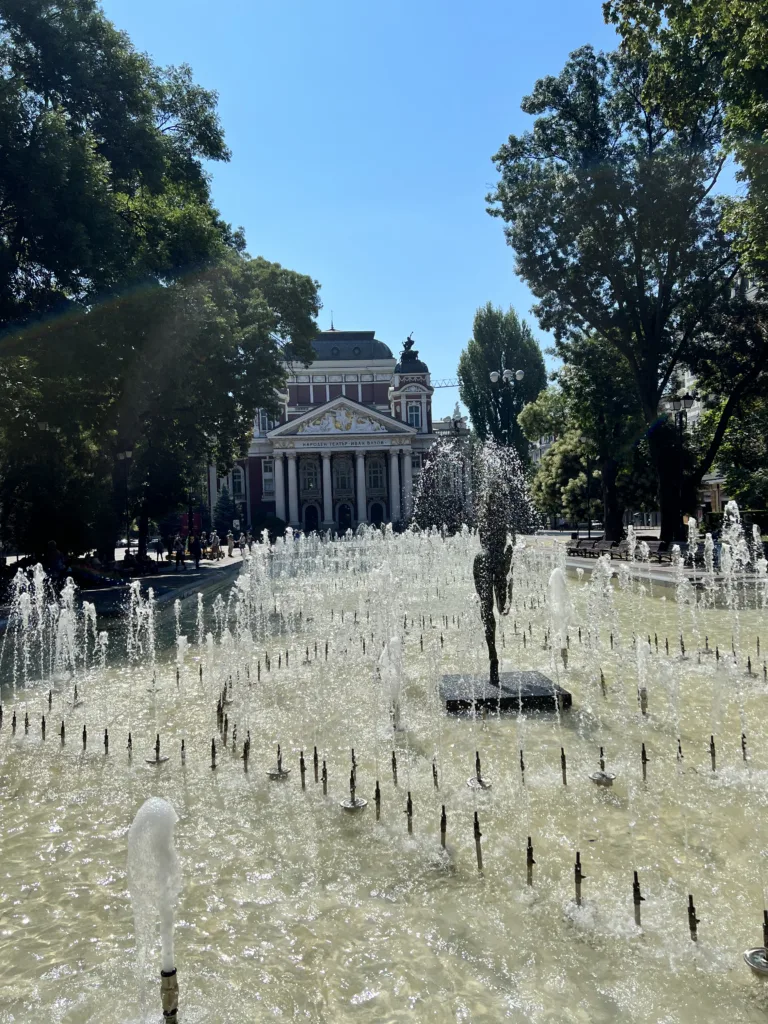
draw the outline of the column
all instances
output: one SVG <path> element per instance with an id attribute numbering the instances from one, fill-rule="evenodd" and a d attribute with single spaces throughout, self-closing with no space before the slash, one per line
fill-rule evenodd
<path id="1" fill-rule="evenodd" d="M 389 488 L 390 496 L 390 518 L 392 523 L 399 523 L 401 518 L 400 505 L 400 485 L 399 462 L 399 454 L 397 449 L 391 449 L 389 453 L 390 459 L 390 484 Z"/>
<path id="2" fill-rule="evenodd" d="M 322 458 L 322 480 L 323 502 L 323 526 L 327 529 L 332 527 L 333 521 L 332 486 L 331 461 L 331 452 L 321 452 Z"/>
<path id="3" fill-rule="evenodd" d="M 403 513 L 406 520 L 410 520 L 413 510 L 413 502 L 412 491 L 413 487 L 412 468 L 412 454 L 410 449 L 406 449 L 403 455 L 403 471 L 402 475 L 403 485 Z"/>
<path id="4" fill-rule="evenodd" d="M 421 398 L 421 425 L 419 433 L 428 433 L 427 418 L 427 406 L 426 395 L 422 393 Z"/>
<path id="5" fill-rule="evenodd" d="M 274 459 L 275 497 L 276 505 L 275 513 L 278 519 L 286 521 L 285 489 L 284 476 L 284 461 L 282 452 L 274 452 Z"/>
<path id="6" fill-rule="evenodd" d="M 357 519 L 358 525 L 367 521 L 366 479 L 365 474 L 365 456 L 364 452 L 358 451 L 356 454 L 356 483 L 357 505 Z"/>
<path id="7" fill-rule="evenodd" d="M 289 517 L 290 525 L 297 528 L 300 524 L 299 519 L 298 496 L 297 463 L 296 452 L 287 452 L 288 464 L 288 485 Z"/>

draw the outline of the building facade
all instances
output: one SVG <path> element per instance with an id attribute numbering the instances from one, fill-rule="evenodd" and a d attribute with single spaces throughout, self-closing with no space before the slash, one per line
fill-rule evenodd
<path id="1" fill-rule="evenodd" d="M 273 516 L 305 531 L 328 530 L 343 532 L 360 524 L 400 523 L 410 518 L 414 491 L 426 452 L 435 440 L 432 419 L 432 394 L 429 370 L 408 338 L 399 359 L 370 331 L 342 331 L 332 329 L 321 333 L 313 343 L 315 358 L 309 366 L 288 364 L 286 391 L 278 396 L 281 411 L 275 421 L 265 409 L 258 412 L 248 456 L 224 477 L 211 467 L 209 473 L 209 501 L 212 509 L 225 483 L 245 518 L 242 528 Z"/>

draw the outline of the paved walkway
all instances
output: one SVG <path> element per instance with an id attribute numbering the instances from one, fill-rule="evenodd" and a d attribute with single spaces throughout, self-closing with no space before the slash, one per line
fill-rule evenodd
<path id="1" fill-rule="evenodd" d="M 187 559 L 185 569 L 176 571 L 174 564 L 166 561 L 158 563 L 158 573 L 133 577 L 131 580 L 140 580 L 144 594 L 152 587 L 158 605 L 161 606 L 175 599 L 181 599 L 195 593 L 204 591 L 235 577 L 242 562 L 240 554 L 236 551 L 232 558 L 226 557 L 217 561 L 201 560 L 199 569 L 195 569 L 194 562 Z M 98 615 L 119 614 L 123 609 L 131 581 L 125 581 L 106 588 L 81 589 L 78 596 L 95 604 Z"/>

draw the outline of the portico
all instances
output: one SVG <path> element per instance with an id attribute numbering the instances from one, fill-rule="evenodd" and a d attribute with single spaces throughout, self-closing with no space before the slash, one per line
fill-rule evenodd
<path id="1" fill-rule="evenodd" d="M 399 522 L 412 506 L 412 474 L 413 440 L 418 430 L 387 415 L 344 398 L 339 398 L 269 432 L 268 439 L 273 447 L 276 514 L 295 528 L 344 530 L 372 520 Z"/>

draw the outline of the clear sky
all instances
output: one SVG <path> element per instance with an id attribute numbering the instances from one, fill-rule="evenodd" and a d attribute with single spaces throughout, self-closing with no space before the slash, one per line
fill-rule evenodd
<path id="1" fill-rule="evenodd" d="M 501 222 L 485 213 L 484 197 L 496 178 L 491 156 L 510 133 L 520 133 L 532 120 L 520 112 L 520 101 L 540 76 L 559 72 L 569 52 L 586 43 L 610 50 L 615 44 L 615 32 L 603 23 L 599 0 L 195 0 L 103 0 L 106 14 L 160 64 L 189 62 L 199 83 L 218 92 L 220 113 L 233 160 L 227 165 L 213 165 L 213 198 L 225 219 L 245 228 L 249 251 L 315 277 L 322 286 L 321 328 L 330 326 L 331 309 L 337 329 L 371 329 L 396 352 L 410 331 L 434 378 L 455 377 L 458 355 L 469 337 L 475 308 L 487 302 L 513 307 L 532 323 L 544 346 L 548 343 L 530 314 L 532 296 L 514 274 L 512 252 L 505 244 Z M 450 388 L 435 392 L 435 415 L 450 413 L 459 392 Z"/>

